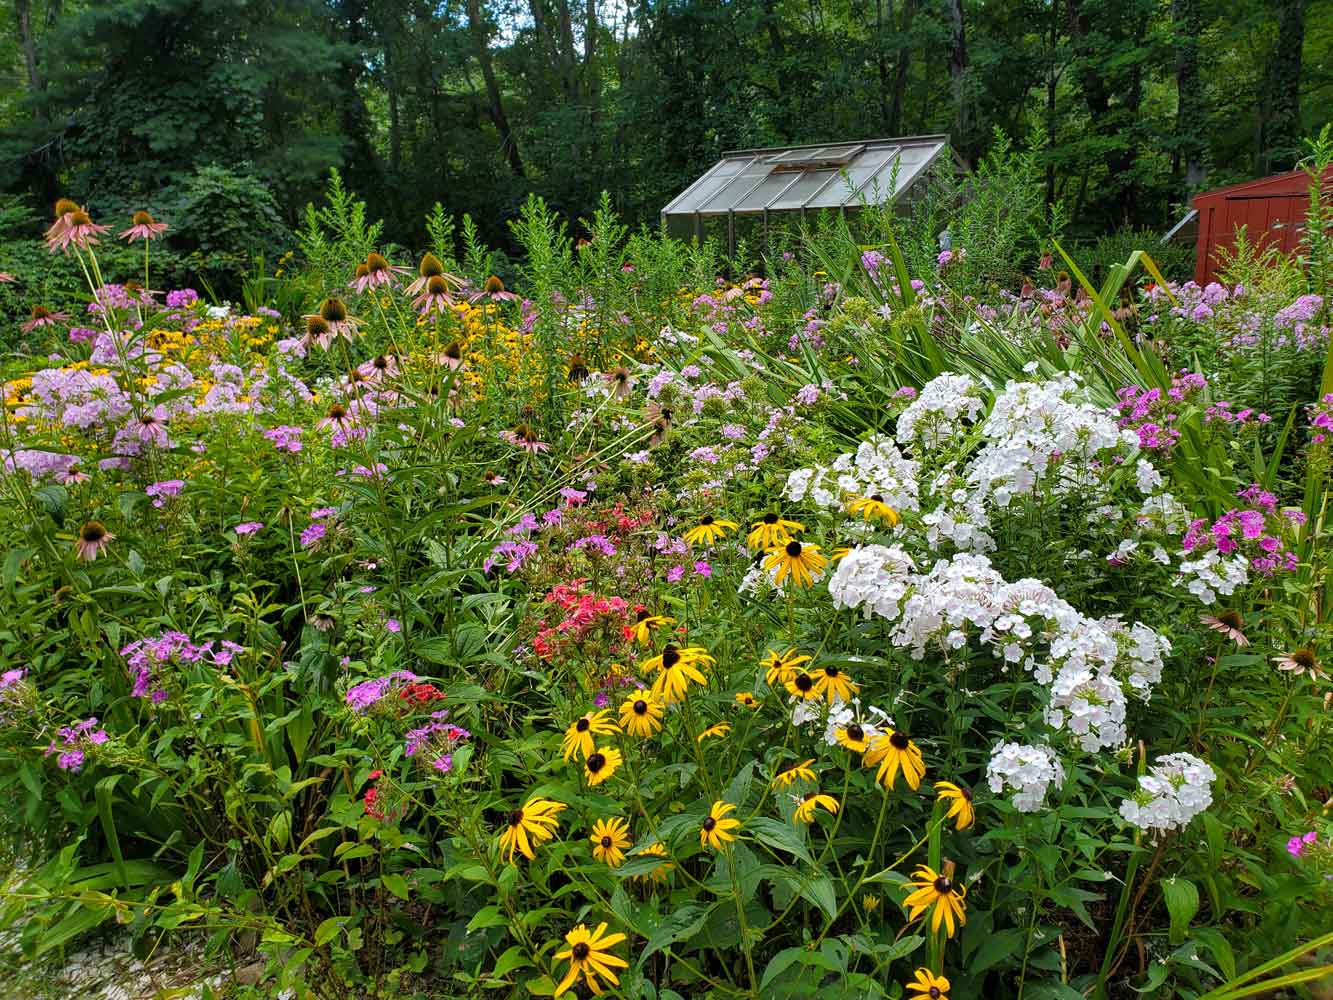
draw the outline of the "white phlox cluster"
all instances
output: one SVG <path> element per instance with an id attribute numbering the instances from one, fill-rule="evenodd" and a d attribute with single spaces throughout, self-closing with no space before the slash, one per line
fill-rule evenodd
<path id="1" fill-rule="evenodd" d="M 1208 808 L 1212 801 L 1211 786 L 1217 775 L 1208 764 L 1195 756 L 1183 752 L 1164 756 L 1138 779 L 1139 787 L 1132 796 L 1121 803 L 1120 813 L 1127 822 L 1142 830 L 1168 831 L 1185 826 L 1196 816 Z"/>
<path id="2" fill-rule="evenodd" d="M 1042 807 L 1048 788 L 1053 784 L 1057 789 L 1063 786 L 1064 771 L 1054 751 L 1050 747 L 1006 742 L 994 747 L 987 768 L 987 781 L 991 791 L 997 794 L 1014 793 L 1011 802 L 1019 812 L 1033 813 Z"/>
<path id="3" fill-rule="evenodd" d="M 965 430 L 965 424 L 974 424 L 985 407 L 985 400 L 980 386 L 971 377 L 945 372 L 933 379 L 924 386 L 917 397 L 898 418 L 895 431 L 896 440 L 904 446 L 915 445 L 932 449 L 948 444 L 950 440 Z"/>

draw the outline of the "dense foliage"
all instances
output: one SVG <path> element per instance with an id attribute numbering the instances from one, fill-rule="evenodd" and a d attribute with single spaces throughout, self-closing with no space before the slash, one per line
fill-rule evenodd
<path id="1" fill-rule="evenodd" d="M 503 224 L 533 192 L 567 218 L 588 215 L 605 189 L 629 224 L 656 223 L 658 210 L 727 148 L 942 132 L 969 166 L 977 164 L 999 130 L 1036 155 L 1044 200 L 1063 203 L 1081 239 L 1130 225 L 1165 231 L 1192 191 L 1292 167 L 1303 136 L 1319 130 L 1333 104 L 1333 8 L 1329 1 L 1093 0 L 814 2 L 683 0 L 654 3 L 471 0 L 457 5 L 396 0 L 14 0 L 0 41 L 0 58 L 10 70 L 0 87 L 0 190 L 23 194 L 44 215 L 62 194 L 92 206 L 104 219 L 148 207 L 178 226 L 170 245 L 185 254 L 212 240 L 233 251 L 254 249 L 184 210 L 200 188 L 220 189 L 258 209 L 270 197 L 283 223 L 293 227 L 333 162 L 387 224 L 388 237 L 411 247 L 425 238 L 420 221 L 436 197 L 453 216 L 472 215 L 491 244 L 514 249 Z"/>
<path id="2" fill-rule="evenodd" d="M 246 282 L 244 306 L 210 306 L 189 288 L 150 294 L 161 227 L 144 214 L 127 237 L 142 254 L 143 284 L 107 283 L 100 266 L 111 236 L 72 203 L 48 231 L 57 260 L 90 282 L 86 309 L 32 327 L 52 351 L 5 382 L 0 579 L 0 778 L 27 867 L 9 883 L 3 913 L 29 961 L 47 958 L 99 923 L 126 923 L 140 950 L 196 929 L 218 959 L 258 947 L 269 985 L 316 996 L 557 996 L 614 988 L 627 997 L 929 997 L 1236 996 L 1271 981 L 1297 984 L 1326 976 L 1332 855 L 1328 486 L 1333 429 L 1327 274 L 1328 211 L 1317 204 L 1301 261 L 1240 251 L 1223 286 L 1163 283 L 1138 253 L 1094 288 L 1057 243 L 1012 290 L 971 289 L 966 244 L 909 264 L 886 213 L 813 231 L 760 277 L 719 280 L 716 249 L 627 231 L 604 201 L 576 241 L 535 196 L 512 222 L 519 296 L 492 273 L 497 255 L 437 208 L 418 267 L 387 255 L 366 207 L 337 185 L 300 225 L 300 258 Z"/>

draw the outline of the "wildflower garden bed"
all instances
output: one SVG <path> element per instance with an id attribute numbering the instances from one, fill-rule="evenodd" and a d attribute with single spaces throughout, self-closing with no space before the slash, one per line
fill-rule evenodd
<path id="1" fill-rule="evenodd" d="M 295 271 L 247 285 L 244 307 L 102 279 L 96 252 L 108 235 L 75 205 L 63 206 L 49 238 L 90 281 L 86 306 L 34 316 L 53 354 L 10 364 L 4 389 L 0 769 L 11 832 L 28 860 L 2 911 L 26 959 L 44 959 L 114 921 L 144 954 L 193 932 L 221 965 L 257 951 L 266 995 L 413 997 L 1013 997 L 1244 996 L 1259 987 L 1317 991 L 1329 960 L 1328 481 L 1333 394 L 1319 399 L 1329 341 L 1329 308 L 1306 267 L 1238 259 L 1229 285 L 1170 285 L 1132 260 L 1095 289 L 1056 246 L 1013 291 L 959 288 L 966 246 L 943 255 L 932 273 L 910 274 L 886 227 L 870 245 L 833 225 L 755 276 L 723 281 L 716 251 L 626 232 L 603 210 L 577 245 L 535 200 L 513 226 L 526 251 L 508 290 L 486 249 L 435 215 L 432 250 L 410 269 L 356 218 L 311 216 Z M 144 246 L 147 284 L 157 222 L 145 214 L 124 236 Z"/>

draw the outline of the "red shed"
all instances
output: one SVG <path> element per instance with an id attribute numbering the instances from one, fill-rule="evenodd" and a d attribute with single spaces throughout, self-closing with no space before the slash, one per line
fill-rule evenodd
<path id="1" fill-rule="evenodd" d="M 1198 227 L 1195 280 L 1201 286 L 1215 279 L 1215 269 L 1220 265 L 1217 250 L 1234 247 L 1236 229 L 1244 225 L 1250 242 L 1277 246 L 1285 253 L 1292 253 L 1298 248 L 1308 206 L 1309 175 L 1301 169 L 1200 193 L 1193 198 L 1193 204 L 1198 213 Z M 1328 168 L 1323 177 L 1325 188 L 1333 196 L 1333 168 Z"/>

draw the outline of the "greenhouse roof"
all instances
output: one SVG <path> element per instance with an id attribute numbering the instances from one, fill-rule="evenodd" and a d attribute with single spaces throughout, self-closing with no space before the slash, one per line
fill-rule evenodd
<path id="1" fill-rule="evenodd" d="M 662 216 L 710 216 L 844 208 L 892 201 L 919 179 L 947 147 L 947 135 L 930 135 L 801 146 L 723 152 L 721 159 L 662 210 Z"/>

